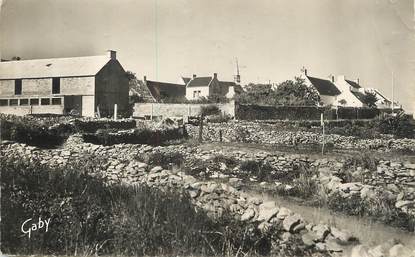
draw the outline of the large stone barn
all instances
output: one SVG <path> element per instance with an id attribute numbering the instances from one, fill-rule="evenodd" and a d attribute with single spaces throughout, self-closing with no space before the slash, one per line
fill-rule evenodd
<path id="1" fill-rule="evenodd" d="M 115 103 L 120 114 L 128 109 L 129 88 L 128 81 L 125 71 L 117 59 L 115 51 L 108 51 L 108 55 L 97 56 L 45 59 L 4 61 L 0 63 L 0 113 L 20 115 L 31 114 L 66 114 L 70 113 L 85 116 L 93 116 L 99 112 L 101 116 L 113 115 Z"/>

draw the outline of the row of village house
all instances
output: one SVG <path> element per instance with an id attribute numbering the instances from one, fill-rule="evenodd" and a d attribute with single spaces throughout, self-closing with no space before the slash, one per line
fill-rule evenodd
<path id="1" fill-rule="evenodd" d="M 111 50 L 107 55 L 82 57 L 8 61 L 0 62 L 0 113 L 22 115 L 51 113 L 56 114 L 75 113 L 84 116 L 94 116 L 98 113 L 102 116 L 113 115 L 115 105 L 120 113 L 128 109 L 129 95 L 139 93 L 149 101 L 160 102 L 167 98 L 177 98 L 184 97 L 189 100 L 194 100 L 213 95 L 233 98 L 244 90 L 237 82 L 220 81 L 216 73 L 211 76 L 201 77 L 194 75 L 190 78 L 181 77 L 179 83 L 166 83 L 144 79 L 136 81 L 135 85 L 145 89 L 141 91 L 134 87 L 130 87 L 126 73 L 116 56 L 116 52 Z M 302 75 L 308 85 L 314 87 L 320 95 L 322 104 L 335 106 L 340 105 L 351 107 L 364 107 L 362 97 L 367 90 L 376 94 L 378 101 L 377 108 L 390 108 L 391 102 L 375 89 L 364 89 L 357 81 L 346 80 L 343 75 L 335 79 L 322 79 L 309 76 L 306 69 Z"/>

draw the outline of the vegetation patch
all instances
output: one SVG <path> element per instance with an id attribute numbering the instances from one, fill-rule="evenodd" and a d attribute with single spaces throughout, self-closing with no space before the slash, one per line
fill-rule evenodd
<path id="1" fill-rule="evenodd" d="M 102 178 L 90 175 L 96 173 L 104 162 L 97 159 L 91 160 L 83 159 L 69 165 L 65 168 L 52 169 L 37 162 L 27 163 L 21 160 L 2 158 L 2 178 L 1 182 L 2 218 L 1 228 L 2 234 L 2 250 L 10 254 L 98 255 L 123 255 L 132 256 L 155 255 L 214 255 L 218 256 L 242 254 L 270 253 L 271 233 L 262 233 L 252 225 L 237 221 L 226 214 L 220 220 L 212 220 L 201 210 L 196 210 L 189 197 L 186 193 L 165 188 L 161 190 L 143 185 L 134 187 L 118 185 L 107 186 Z M 30 239 L 19 230 L 22 222 L 30 218 L 36 220 L 40 217 L 44 219 L 51 218 L 48 232 L 33 231 Z"/>

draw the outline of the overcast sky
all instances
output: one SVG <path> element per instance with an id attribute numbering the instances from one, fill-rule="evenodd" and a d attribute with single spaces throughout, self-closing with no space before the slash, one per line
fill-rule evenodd
<path id="1" fill-rule="evenodd" d="M 0 18 L 0 53 L 3 59 L 18 56 L 25 59 L 78 56 L 103 54 L 108 49 L 117 49 L 119 60 L 126 70 L 131 70 L 141 77 L 145 74 L 150 79 L 174 82 L 181 76 L 218 74 L 219 79 L 230 80 L 235 72 L 235 56 L 240 62 L 243 83 L 256 82 L 280 82 L 298 75 L 302 66 L 307 67 L 310 75 L 320 77 L 343 74 L 350 79 L 360 78 L 361 84 L 366 87 L 375 87 L 388 96 L 392 97 L 391 82 L 392 70 L 395 75 L 395 98 L 411 112 L 415 111 L 415 58 L 414 7 L 413 0 L 217 0 L 40 0 L 3 0 Z"/>

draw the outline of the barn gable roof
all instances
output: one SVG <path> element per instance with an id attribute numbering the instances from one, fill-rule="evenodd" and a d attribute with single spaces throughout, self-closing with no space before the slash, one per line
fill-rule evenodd
<path id="1" fill-rule="evenodd" d="M 41 59 L 28 60 L 10 61 L 0 62 L 0 79 L 14 79 L 37 78 L 64 77 L 89 76 L 94 76 L 112 59 L 104 54 L 103 56 L 95 56 L 77 57 L 63 58 Z"/>

